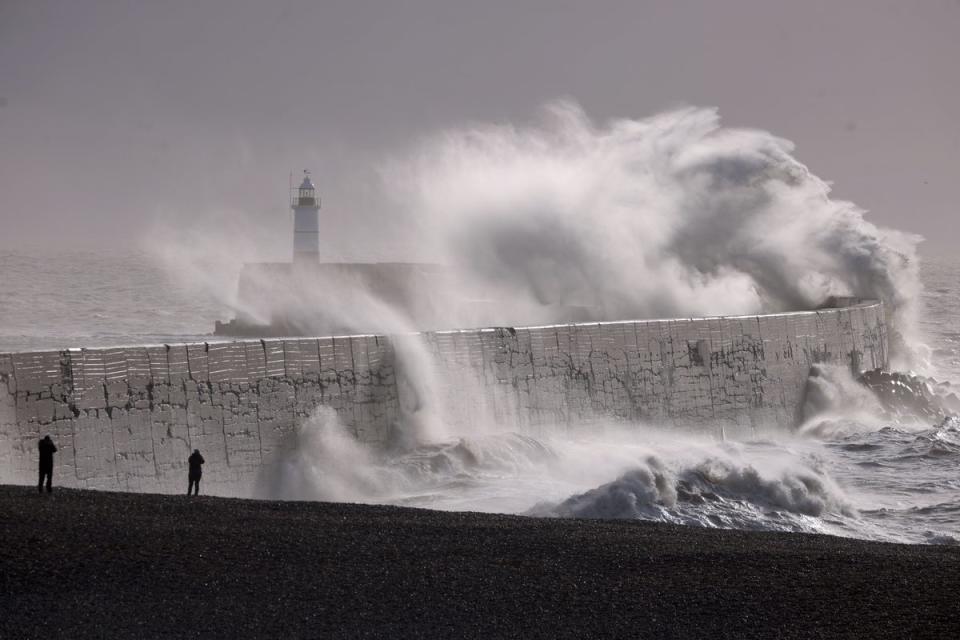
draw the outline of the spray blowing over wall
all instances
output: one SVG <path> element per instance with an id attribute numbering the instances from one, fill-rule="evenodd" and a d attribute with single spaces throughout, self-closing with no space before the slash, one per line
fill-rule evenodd
<path id="1" fill-rule="evenodd" d="M 302 334 L 319 335 L 324 326 L 337 325 L 337 331 L 390 333 L 476 326 L 515 326 L 561 322 L 755 314 L 814 308 L 832 295 L 883 299 L 892 317 L 890 339 L 893 365 L 915 367 L 914 306 L 920 290 L 916 252 L 919 237 L 875 226 L 855 204 L 830 198 L 830 186 L 792 156 L 793 144 L 764 131 L 723 127 L 716 109 L 692 107 L 672 110 L 644 119 L 619 119 L 596 125 L 574 101 L 549 104 L 532 124 L 477 124 L 447 129 L 379 159 L 384 224 L 406 229 L 391 260 L 432 260 L 444 265 L 447 275 L 428 286 L 416 286 L 417 298 L 406 306 L 392 304 L 357 280 L 345 277 L 336 285 L 297 278 L 275 279 L 267 272 L 249 276 L 263 296 L 237 302 L 237 312 L 264 321 L 277 316 L 291 319 Z M 188 265 L 180 250 L 175 270 Z M 213 248 L 204 255 L 237 255 Z"/>
<path id="2" fill-rule="evenodd" d="M 560 304 L 582 306 L 593 320 L 741 314 L 813 308 L 831 295 L 856 295 L 884 299 L 903 334 L 910 337 L 919 285 L 915 248 L 920 238 L 873 225 L 853 203 L 830 199 L 830 186 L 792 156 L 793 144 L 761 130 L 724 128 L 715 109 L 683 108 L 642 119 L 618 119 L 598 126 L 573 102 L 557 102 L 545 108 L 539 123 L 529 126 L 483 124 L 446 131 L 422 143 L 413 157 L 395 161 L 388 172 L 389 182 L 418 217 L 446 262 L 456 265 L 470 281 L 479 282 L 528 311 Z"/>

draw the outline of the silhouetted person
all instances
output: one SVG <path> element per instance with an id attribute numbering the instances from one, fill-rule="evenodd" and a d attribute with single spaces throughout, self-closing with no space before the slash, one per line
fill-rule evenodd
<path id="1" fill-rule="evenodd" d="M 199 451 L 195 449 L 188 459 L 189 466 L 188 487 L 188 497 L 195 490 L 194 495 L 199 495 L 199 485 L 202 475 L 202 466 L 205 461 Z"/>
<path id="2" fill-rule="evenodd" d="M 46 489 L 48 493 L 52 492 L 53 455 L 57 450 L 49 435 L 41 439 L 38 444 L 39 454 L 39 474 L 38 491 L 42 493 L 43 491 L 44 480 L 46 480 Z"/>

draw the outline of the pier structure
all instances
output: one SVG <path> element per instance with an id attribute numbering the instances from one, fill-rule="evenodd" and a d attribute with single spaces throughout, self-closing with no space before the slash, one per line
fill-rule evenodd
<path id="1" fill-rule="evenodd" d="M 641 424 L 711 433 L 731 438 L 754 437 L 767 430 L 788 429 L 800 419 L 810 372 L 816 364 L 835 364 L 857 372 L 887 366 L 887 326 L 882 302 L 837 298 L 832 308 L 763 315 L 482 328 L 403 335 L 353 335 L 247 340 L 0 354 L 0 483 L 35 483 L 37 440 L 50 433 L 59 448 L 54 475 L 56 484 L 112 490 L 183 492 L 188 453 L 199 448 L 206 459 L 204 487 L 222 495 L 256 495 L 258 484 L 296 455 L 299 434 L 321 407 L 367 447 L 385 446 L 402 436 L 404 407 L 418 406 L 409 393 L 420 393 L 450 411 L 442 417 L 453 433 L 467 433 L 492 425 L 531 435 Z"/>

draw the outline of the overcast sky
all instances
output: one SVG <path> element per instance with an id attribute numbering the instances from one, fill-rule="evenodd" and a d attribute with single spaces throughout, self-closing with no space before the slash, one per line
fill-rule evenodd
<path id="1" fill-rule="evenodd" d="M 834 182 L 835 194 L 867 208 L 872 221 L 926 235 L 929 250 L 949 250 L 960 241 L 960 68 L 960 0 L 709 1 L 531 2 L 382 1 L 160 2 L 0 0 L 0 248 L 46 245 L 97 248 L 136 246 L 159 220 L 184 227 L 206 217 L 229 221 L 234 214 L 261 223 L 266 243 L 273 227 L 285 228 L 288 171 L 311 166 L 329 207 L 363 222 L 360 226 L 375 231 L 389 213 L 376 206 L 375 166 L 385 156 L 400 154 L 422 135 L 470 121 L 530 122 L 544 103 L 563 96 L 577 100 L 592 118 L 642 117 L 679 104 L 718 106 L 725 125 L 761 127 L 797 143 L 796 155 L 818 175 Z"/>

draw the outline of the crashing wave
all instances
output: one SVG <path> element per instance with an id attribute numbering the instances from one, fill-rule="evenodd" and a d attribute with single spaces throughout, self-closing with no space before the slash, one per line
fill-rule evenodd
<path id="1" fill-rule="evenodd" d="M 544 516 L 611 519 L 635 519 L 722 528 L 803 531 L 822 531 L 826 520 L 840 520 L 856 517 L 856 511 L 833 481 L 822 471 L 809 466 L 793 468 L 766 475 L 750 464 L 719 458 L 709 458 L 687 467 L 672 469 L 661 460 L 651 457 L 641 466 L 631 470 L 611 482 L 553 505 L 540 503 L 528 514 Z"/>

